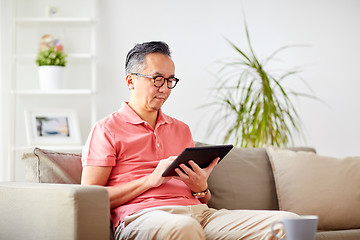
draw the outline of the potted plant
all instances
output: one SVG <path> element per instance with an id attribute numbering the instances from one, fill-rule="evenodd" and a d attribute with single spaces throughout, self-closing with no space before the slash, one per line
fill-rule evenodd
<path id="1" fill-rule="evenodd" d="M 212 134 L 219 129 L 221 133 L 225 133 L 223 137 L 223 143 L 232 142 L 234 145 L 242 147 L 261 147 L 265 145 L 273 145 L 281 147 L 287 146 L 291 142 L 293 143 L 294 130 L 301 138 L 301 122 L 298 114 L 291 100 L 290 96 L 301 96 L 314 97 L 287 89 L 282 82 L 298 75 L 299 70 L 292 70 L 284 71 L 278 75 L 271 73 L 267 70 L 267 64 L 281 51 L 291 46 L 286 46 L 277 50 L 267 58 L 263 60 L 259 59 L 252 46 L 246 22 L 245 27 L 249 51 L 241 49 L 229 40 L 227 40 L 238 55 L 236 59 L 228 61 L 222 62 L 222 67 L 215 75 L 217 78 L 217 85 L 214 91 L 215 101 L 204 106 L 213 108 L 214 115 L 210 124 L 208 133 Z"/>
<path id="2" fill-rule="evenodd" d="M 66 59 L 67 55 L 64 53 L 62 45 L 58 39 L 55 39 L 51 36 L 47 34 L 47 35 L 42 36 L 40 43 L 40 48 L 37 56 L 36 61 L 39 67 L 39 73 L 40 89 L 47 90 L 51 90 L 58 89 L 62 88 L 62 84 L 64 72 L 64 69 L 66 65 Z"/>

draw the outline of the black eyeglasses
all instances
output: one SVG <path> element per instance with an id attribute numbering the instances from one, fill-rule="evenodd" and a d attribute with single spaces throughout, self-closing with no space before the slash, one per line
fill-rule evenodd
<path id="1" fill-rule="evenodd" d="M 167 83 L 167 87 L 170 89 L 173 89 L 177 84 L 179 80 L 180 79 L 178 79 L 174 77 L 166 78 L 162 76 L 153 76 L 145 75 L 138 73 L 132 73 L 130 74 L 134 75 L 147 78 L 153 79 L 154 85 L 155 87 L 159 88 L 163 86 L 165 82 L 166 79 Z"/>

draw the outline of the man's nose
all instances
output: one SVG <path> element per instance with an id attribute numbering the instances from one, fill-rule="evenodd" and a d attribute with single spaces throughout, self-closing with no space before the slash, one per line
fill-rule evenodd
<path id="1" fill-rule="evenodd" d="M 167 86 L 167 82 L 166 79 L 164 83 L 159 89 L 158 87 L 159 91 L 160 92 L 166 92 L 170 90 Z"/>

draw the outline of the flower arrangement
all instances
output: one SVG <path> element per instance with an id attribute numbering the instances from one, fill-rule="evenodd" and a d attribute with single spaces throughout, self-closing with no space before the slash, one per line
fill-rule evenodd
<path id="1" fill-rule="evenodd" d="M 59 39 L 54 39 L 51 35 L 47 34 L 41 37 L 40 45 L 40 48 L 36 59 L 36 63 L 40 66 L 61 66 L 65 67 L 66 65 L 66 59 L 67 55 L 63 52 L 63 45 L 61 44 Z"/>

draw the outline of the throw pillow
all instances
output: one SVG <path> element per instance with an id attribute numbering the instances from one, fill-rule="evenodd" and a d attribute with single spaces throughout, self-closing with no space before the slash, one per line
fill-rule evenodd
<path id="1" fill-rule="evenodd" d="M 267 150 L 273 169 L 278 197 L 280 210 L 290 211 L 302 215 L 318 215 L 319 219 L 318 228 L 322 230 L 334 230 L 360 228 L 360 157 L 349 157 L 340 159 L 332 157 L 328 157 L 306 152 L 295 152 L 283 149 L 273 147 L 269 147 Z"/>
<path id="2" fill-rule="evenodd" d="M 65 153 L 57 152 L 46 150 L 41 149 L 36 147 L 25 152 L 22 157 L 23 162 L 25 166 L 26 179 L 31 182 L 46 183 L 57 183 L 76 184 L 80 184 L 81 178 L 82 167 L 81 162 L 81 154 Z"/>

